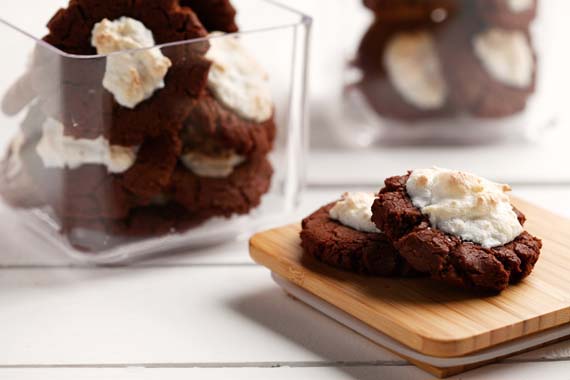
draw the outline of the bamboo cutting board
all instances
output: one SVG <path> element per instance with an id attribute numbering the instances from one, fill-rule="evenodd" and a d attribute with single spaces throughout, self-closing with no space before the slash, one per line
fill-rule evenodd
<path id="1" fill-rule="evenodd" d="M 455 289 L 428 279 L 409 279 L 366 277 L 339 270 L 303 256 L 299 237 L 300 225 L 294 224 L 260 233 L 252 237 L 250 244 L 250 252 L 253 259 L 281 277 L 334 306 L 358 320 L 419 353 L 436 357 L 459 357 L 569 323 L 570 319 L 570 221 L 523 201 L 514 199 L 513 203 L 527 215 L 526 229 L 543 240 L 543 249 L 539 260 L 532 274 L 521 283 L 510 287 L 498 295 L 483 295 L 459 289 Z"/>

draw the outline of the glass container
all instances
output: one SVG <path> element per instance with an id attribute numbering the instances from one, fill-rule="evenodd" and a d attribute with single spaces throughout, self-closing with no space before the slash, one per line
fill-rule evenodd
<path id="1" fill-rule="evenodd" d="M 0 211 L 5 221 L 15 218 L 60 250 L 80 260 L 93 263 L 113 263 L 159 252 L 196 247 L 220 242 L 271 224 L 295 207 L 302 187 L 305 150 L 305 128 L 307 47 L 311 18 L 270 0 L 234 0 L 240 32 L 212 33 L 202 37 L 173 42 L 157 43 L 152 46 L 124 45 L 119 51 L 77 55 L 59 49 L 41 39 L 49 32 L 44 25 L 57 10 L 68 5 L 61 0 L 45 0 L 33 5 L 37 10 L 30 15 L 27 6 L 12 2 L 0 4 L 0 28 L 5 46 L 0 77 L 1 110 L 0 115 L 0 150 L 4 153 L 0 165 Z M 113 25 L 102 25 L 112 31 Z"/>

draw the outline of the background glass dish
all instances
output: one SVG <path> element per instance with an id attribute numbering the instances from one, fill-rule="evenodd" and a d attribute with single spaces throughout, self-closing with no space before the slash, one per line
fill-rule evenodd
<path id="1" fill-rule="evenodd" d="M 315 76 L 340 77 L 339 84 L 333 81 L 319 87 L 318 100 L 313 108 L 313 125 L 319 124 L 312 132 L 314 146 L 362 147 L 412 145 L 448 145 L 514 143 L 518 144 L 538 141 L 551 127 L 559 123 L 560 115 L 564 110 L 563 100 L 566 86 L 570 83 L 567 67 L 570 62 L 570 53 L 555 42 L 568 33 L 568 26 L 563 16 L 569 8 L 563 1 L 538 1 L 536 16 L 527 27 L 519 27 L 522 32 L 529 34 L 536 57 L 536 78 L 535 87 L 522 110 L 498 116 L 480 116 L 457 106 L 449 112 L 439 116 L 408 118 L 377 112 L 370 104 L 375 101 L 387 103 L 393 100 L 383 93 L 365 95 L 359 83 L 364 80 L 369 81 L 358 62 L 358 51 L 363 38 L 374 22 L 374 13 L 363 5 L 362 1 L 341 1 L 328 13 L 343 14 L 338 24 L 320 22 L 316 24 L 315 40 L 322 49 L 314 56 L 315 67 L 319 60 L 329 62 L 326 66 L 321 62 Z M 448 39 L 478 16 L 470 9 L 466 19 L 450 12 L 441 19 L 441 10 L 435 9 L 433 17 L 440 20 L 426 27 L 435 35 L 436 42 Z M 462 61 L 450 62 L 443 57 L 439 57 L 444 71 L 462 71 L 467 85 L 478 84 Z M 422 29 L 419 22 L 413 26 L 380 20 L 376 22 L 387 28 L 403 32 Z M 439 4 L 454 3 L 461 9 L 491 3 L 474 0 L 440 1 Z M 481 23 L 477 32 L 499 26 L 504 29 L 518 29 L 486 21 Z M 390 85 L 391 79 L 386 75 L 375 78 L 379 87 Z M 461 54 L 460 50 L 469 51 L 471 43 L 465 38 L 465 44 L 456 46 L 456 54 Z M 333 52 L 330 35 L 341 29 Z M 378 66 L 382 65 L 383 47 L 378 43 Z M 457 101 L 454 91 L 449 94 L 451 103 Z M 339 107 L 329 107 L 333 101 Z M 490 89 L 487 99 L 494 95 Z M 508 96 L 499 101 L 507 101 Z"/>

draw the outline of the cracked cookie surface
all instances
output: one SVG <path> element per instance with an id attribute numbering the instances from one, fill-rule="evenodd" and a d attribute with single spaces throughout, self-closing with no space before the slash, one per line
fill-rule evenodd
<path id="1" fill-rule="evenodd" d="M 106 68 L 106 59 L 96 58 L 85 60 L 58 55 L 42 47 L 36 48 L 33 69 L 33 85 L 46 114 L 64 123 L 66 135 L 84 138 L 94 138 L 103 135 L 116 145 L 131 146 L 141 145 L 146 136 L 158 137 L 164 128 L 178 128 L 186 115 L 185 100 L 197 97 L 205 90 L 210 63 L 204 56 L 209 46 L 207 41 L 162 48 L 162 53 L 171 60 L 172 65 L 165 78 L 165 87 L 133 109 L 120 106 L 102 84 Z M 177 0 L 121 0 L 115 1 L 71 0 L 66 8 L 60 9 L 48 23 L 49 34 L 43 40 L 69 54 L 92 55 L 97 53 L 90 41 L 94 25 L 104 19 L 114 20 L 123 17 L 129 17 L 139 21 L 152 32 L 156 44 L 166 43 L 206 37 L 208 33 L 194 12 L 189 8 L 180 6 Z"/>
<path id="2" fill-rule="evenodd" d="M 169 190 L 169 194 L 173 200 L 191 212 L 197 212 L 209 216 L 221 216 L 228 217 L 235 214 L 246 214 L 253 208 L 259 205 L 262 197 L 269 189 L 273 172 L 272 166 L 266 156 L 255 156 L 249 158 L 246 162 L 236 167 L 227 178 L 215 178 L 201 177 L 195 174 L 183 165 L 179 163 L 174 172 Z"/>
<path id="3" fill-rule="evenodd" d="M 166 133 L 157 138 L 147 139 L 139 149 L 134 163 L 127 171 L 117 174 L 109 173 L 105 165 L 87 164 L 73 169 L 46 167 L 36 150 L 40 136 L 36 128 L 45 118 L 37 106 L 31 108 L 22 126 L 25 137 L 25 148 L 21 155 L 22 165 L 45 204 L 52 206 L 56 214 L 62 219 L 75 218 L 98 218 L 117 219 L 124 218 L 133 207 L 147 205 L 168 186 L 180 155 L 182 146 L 178 136 Z M 158 161 L 155 157 L 162 157 Z"/>
<path id="4" fill-rule="evenodd" d="M 183 6 L 190 7 L 196 14 L 207 30 L 211 32 L 216 31 L 220 31 L 228 33 L 233 33 L 238 31 L 238 27 L 236 23 L 236 10 L 229 0 L 180 0 L 180 4 Z"/>
<path id="5" fill-rule="evenodd" d="M 362 232 L 343 225 L 329 216 L 329 211 L 337 202 L 333 202 L 320 208 L 302 221 L 301 244 L 305 253 L 329 265 L 349 271 L 362 274 L 385 276 L 410 276 L 417 275 L 416 271 L 412 269 L 383 234 L 377 233 Z"/>
<path id="6" fill-rule="evenodd" d="M 385 186 L 380 192 L 372 207 L 372 220 L 378 228 L 382 229 L 403 257 L 418 271 L 430 273 L 432 278 L 444 281 L 457 286 L 488 291 L 501 291 L 511 284 L 518 282 L 530 274 L 539 257 L 542 244 L 540 240 L 526 232 L 521 233 L 515 240 L 502 246 L 491 248 L 485 248 L 475 243 L 464 241 L 457 237 L 432 227 L 427 216 L 414 206 L 406 190 L 408 175 L 386 178 Z M 524 223 L 525 219 L 524 215 L 514 208 L 520 223 Z"/>
<path id="7" fill-rule="evenodd" d="M 199 99 L 192 101 L 188 115 L 184 122 L 184 126 L 181 133 L 181 137 L 186 147 L 207 153 L 213 153 L 217 151 L 230 149 L 243 156 L 262 155 L 272 150 L 277 131 L 274 116 L 267 120 L 260 123 L 241 118 L 234 112 L 224 107 L 221 103 L 208 93 Z"/>

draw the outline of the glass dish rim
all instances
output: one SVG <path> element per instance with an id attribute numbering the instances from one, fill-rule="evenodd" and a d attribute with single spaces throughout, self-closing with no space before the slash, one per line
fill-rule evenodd
<path id="1" fill-rule="evenodd" d="M 49 50 L 62 57 L 81 60 L 85 60 L 105 58 L 110 56 L 124 54 L 153 49 L 161 49 L 207 41 L 214 39 L 244 35 L 255 34 L 291 28 L 301 25 L 310 26 L 313 21 L 312 17 L 294 8 L 284 4 L 276 0 L 255 0 L 266 3 L 298 16 L 299 20 L 295 22 L 286 23 L 272 26 L 256 28 L 230 33 L 225 33 L 214 36 L 210 35 L 203 37 L 189 39 L 178 41 L 169 42 L 148 47 L 124 50 L 114 52 L 106 54 L 82 55 L 68 53 L 48 43 L 8 21 L 0 16 L 0 24 L 9 28 L 32 40 L 37 44 Z"/>

